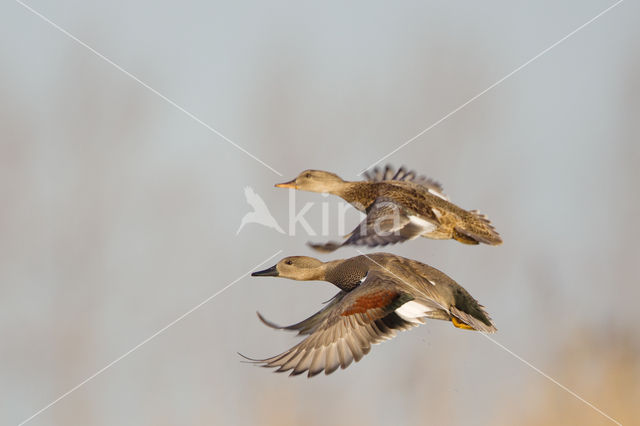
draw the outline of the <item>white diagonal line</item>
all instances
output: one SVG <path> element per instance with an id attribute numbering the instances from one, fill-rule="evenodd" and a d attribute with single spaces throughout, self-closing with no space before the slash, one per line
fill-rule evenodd
<path id="1" fill-rule="evenodd" d="M 414 136 L 389 153 L 358 173 L 358 177 L 366 171 L 391 156 L 447 119 L 479 98 L 539 58 L 581 30 L 623 2 L 625 0 L 619 0 L 602 11 L 592 18 L 569 33 L 509 73 L 491 85 L 468 100 Z"/>
<path id="2" fill-rule="evenodd" d="M 14 0 L 19 4 L 32 13 L 65 35 L 91 52 L 129 77 L 174 107 L 230 144 L 270 170 L 279 176 L 283 176 L 281 173 L 251 153 L 198 117 L 181 106 L 171 99 L 161 93 L 104 55 L 97 51 L 89 45 L 78 38 L 27 4 L 20 0 Z"/>
<path id="3" fill-rule="evenodd" d="M 261 265 L 265 263 L 282 252 L 281 249 L 268 258 L 259 263 L 236 279 L 192 308 L 133 347 L 87 378 L 72 388 L 20 423 L 18 426 L 22 426 L 72 393 L 105 371 L 168 329 L 201 307 L 235 284 L 251 272 Z"/>
<path id="4" fill-rule="evenodd" d="M 620 423 L 586 400 L 542 371 L 507 348 L 492 338 L 487 333 L 479 332 L 491 341 L 534 370 L 561 388 L 593 409 L 616 424 L 622 426 Z M 410 286 L 405 280 L 399 277 L 390 270 L 377 262 L 369 256 L 357 248 L 356 250 L 361 254 L 397 278 L 404 283 Z"/>
<path id="5" fill-rule="evenodd" d="M 501 348 L 513 356 L 517 359 L 522 362 L 541 375 L 561 388 L 596 411 L 600 414 L 608 419 L 614 423 L 622 426 L 622 424 L 613 418 L 608 415 L 600 409 L 595 406 L 568 388 L 521 357 L 485 333 L 480 333 L 488 339 Z"/>

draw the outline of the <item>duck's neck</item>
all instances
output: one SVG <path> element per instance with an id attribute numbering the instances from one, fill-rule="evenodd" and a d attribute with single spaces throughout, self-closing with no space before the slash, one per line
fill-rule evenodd
<path id="1" fill-rule="evenodd" d="M 325 276 L 324 280 L 332 283 L 344 291 L 350 291 L 357 287 L 363 280 L 366 277 L 368 270 L 366 266 L 360 262 L 354 261 L 351 259 L 326 262 L 324 265 L 325 271 Z"/>
<path id="2" fill-rule="evenodd" d="M 300 281 L 327 281 L 326 276 L 327 265 L 326 263 L 319 266 L 312 268 L 307 268 L 300 271 L 293 277 L 287 277 Z"/>
<path id="3" fill-rule="evenodd" d="M 376 192 L 371 182 L 363 181 L 357 181 L 353 182 L 345 181 L 328 192 L 342 198 L 360 210 L 364 210 L 376 199 Z"/>

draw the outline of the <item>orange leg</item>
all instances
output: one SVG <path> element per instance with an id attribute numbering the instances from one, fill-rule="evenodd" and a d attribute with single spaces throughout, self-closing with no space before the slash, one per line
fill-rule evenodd
<path id="1" fill-rule="evenodd" d="M 474 328 L 463 322 L 457 319 L 456 317 L 452 316 L 451 319 L 452 322 L 455 327 L 468 330 L 475 330 Z"/>

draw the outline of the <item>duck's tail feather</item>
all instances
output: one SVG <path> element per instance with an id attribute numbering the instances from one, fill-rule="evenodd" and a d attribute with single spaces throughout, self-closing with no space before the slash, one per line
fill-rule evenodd
<path id="1" fill-rule="evenodd" d="M 471 216 L 469 220 L 464 223 L 454 228 L 453 238 L 465 244 L 477 244 L 482 243 L 490 245 L 498 245 L 502 243 L 502 239 L 491 223 L 487 216 L 476 210 L 469 211 Z"/>
<path id="2" fill-rule="evenodd" d="M 454 302 L 449 308 L 449 313 L 454 317 L 453 322 L 457 327 L 464 328 L 470 328 L 474 330 L 489 333 L 495 332 L 496 328 L 491 318 L 483 306 L 462 287 L 457 286 L 454 290 L 453 294 L 454 298 Z"/>
<path id="3" fill-rule="evenodd" d="M 484 310 L 482 309 L 485 315 L 488 320 L 489 324 L 485 323 L 483 319 L 476 318 L 476 317 L 466 312 L 462 311 L 454 306 L 453 305 L 450 309 L 451 314 L 458 319 L 458 323 L 461 322 L 469 328 L 478 331 L 488 333 L 495 333 L 497 330 L 493 323 Z M 462 328 L 468 328 L 463 326 L 457 325 L 457 327 Z M 453 322 L 456 324 L 456 321 Z"/>

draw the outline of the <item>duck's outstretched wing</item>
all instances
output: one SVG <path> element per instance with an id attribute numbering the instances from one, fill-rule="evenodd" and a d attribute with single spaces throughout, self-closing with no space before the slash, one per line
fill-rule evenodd
<path id="1" fill-rule="evenodd" d="M 403 165 L 396 172 L 392 165 L 386 165 L 383 170 L 377 167 L 364 173 L 365 179 L 373 182 L 382 181 L 409 181 L 421 185 L 427 189 L 430 193 L 448 201 L 449 199 L 443 192 L 443 188 L 441 184 L 435 180 L 425 176 L 419 175 L 414 170 L 406 170 Z"/>
<path id="2" fill-rule="evenodd" d="M 291 371 L 290 375 L 297 375 L 308 371 L 308 378 L 324 371 L 326 375 L 334 372 L 338 367 L 345 368 L 354 361 L 358 361 L 370 351 L 371 345 L 392 338 L 400 331 L 418 325 L 403 319 L 393 311 L 412 298 L 400 291 L 394 283 L 393 277 L 373 271 L 358 288 L 346 294 L 339 300 L 325 307 L 326 316 L 314 326 L 313 330 L 307 338 L 290 349 L 274 357 L 263 359 L 247 359 L 265 367 L 277 368 L 277 372 Z"/>
<path id="3" fill-rule="evenodd" d="M 342 246 L 351 245 L 357 245 L 373 247 L 397 243 L 415 238 L 437 226 L 427 221 L 409 215 L 405 208 L 399 205 L 390 199 L 382 197 L 375 200 L 367 212 L 367 216 L 363 220 L 348 236 L 344 242 L 308 243 L 312 248 L 324 252 L 331 252 Z"/>
<path id="4" fill-rule="evenodd" d="M 270 327 L 275 329 L 291 331 L 297 331 L 299 335 L 307 335 L 313 333 L 317 328 L 331 313 L 335 305 L 340 302 L 347 292 L 341 291 L 328 301 L 326 306 L 322 309 L 308 318 L 300 322 L 287 326 L 280 326 L 266 319 L 257 311 L 257 315 L 261 322 Z"/>

